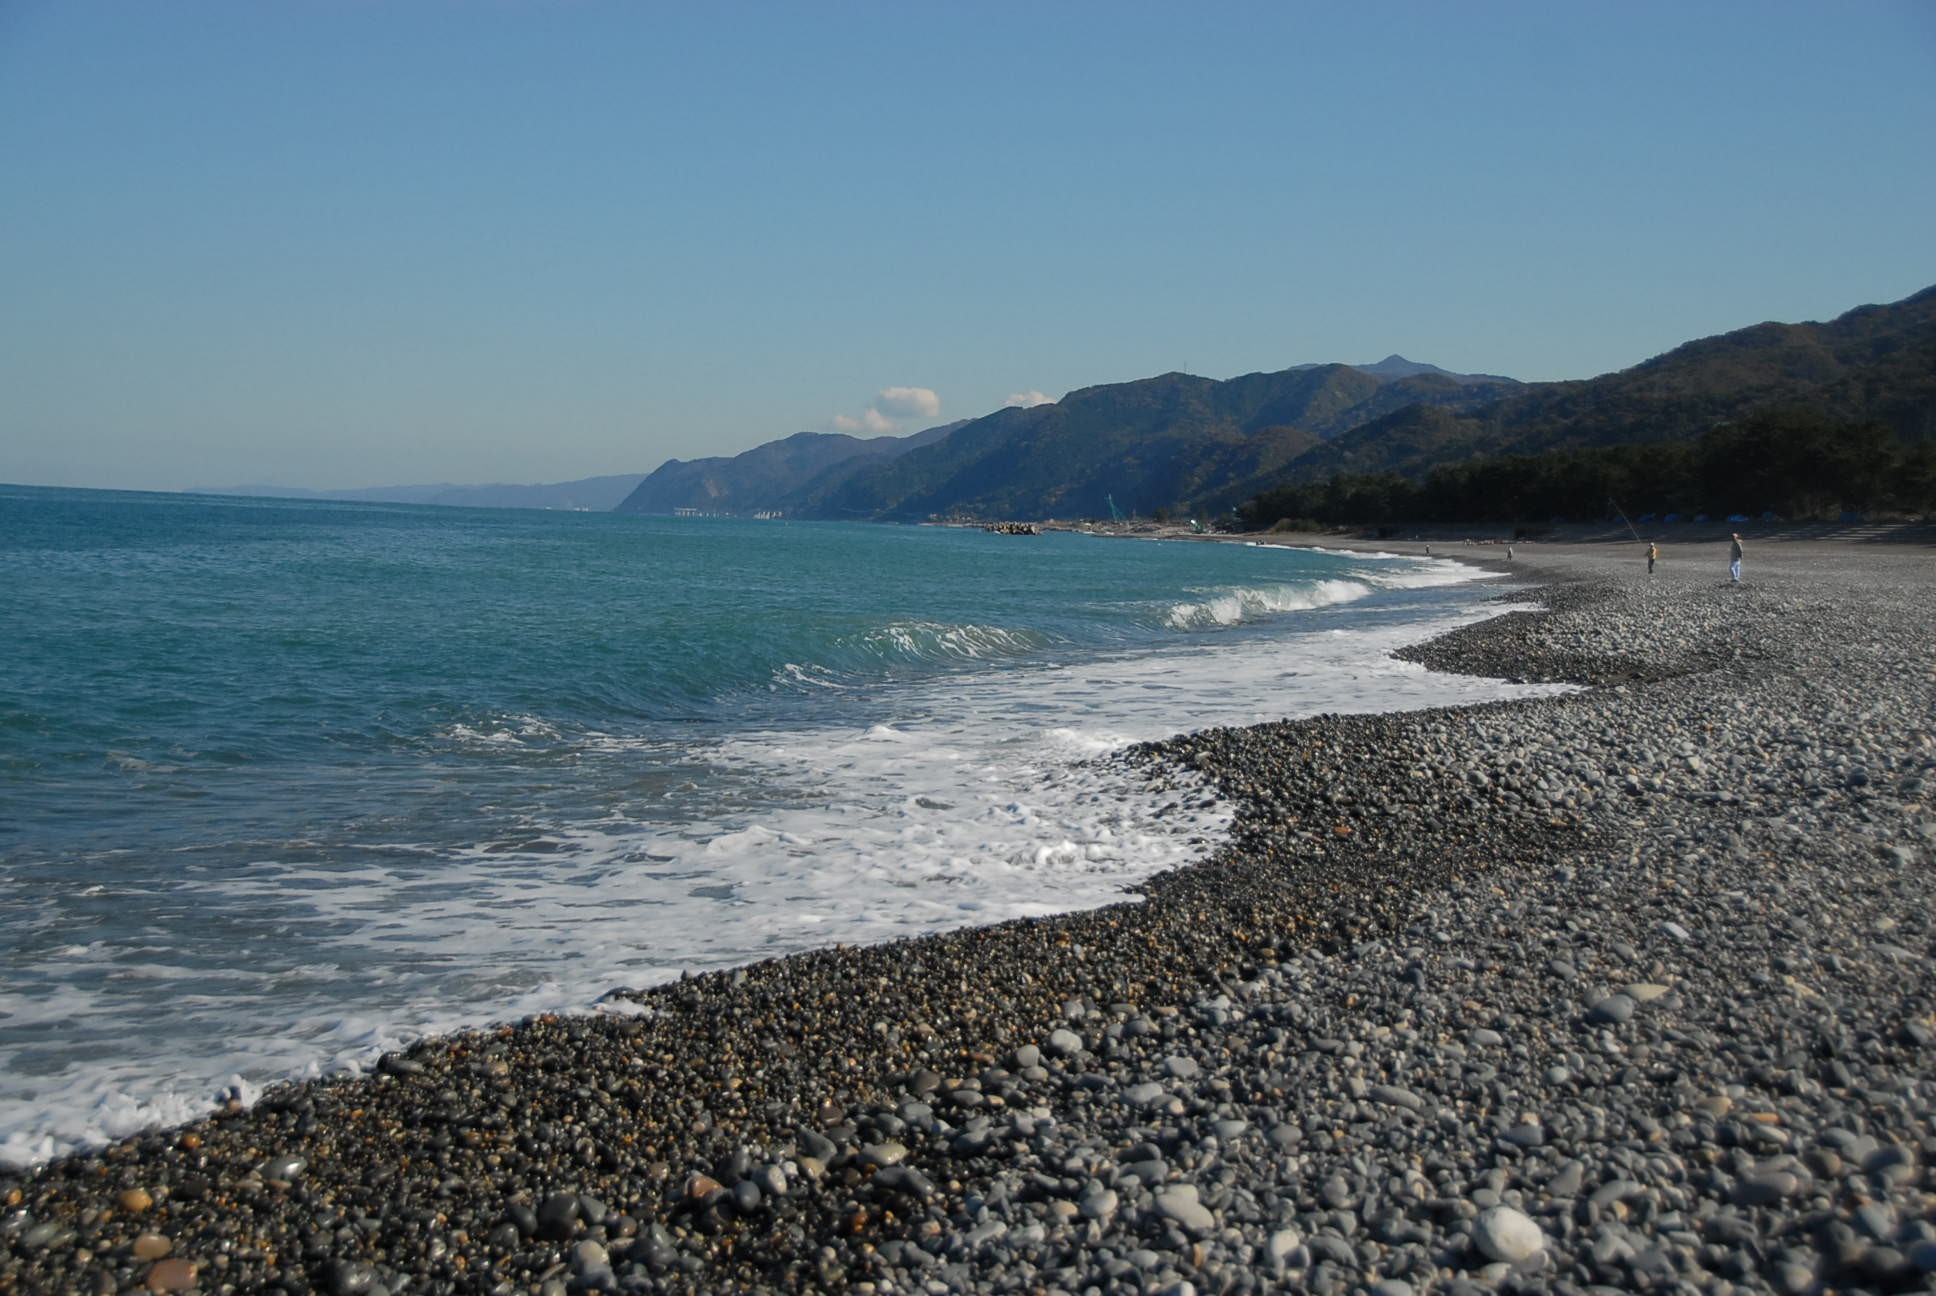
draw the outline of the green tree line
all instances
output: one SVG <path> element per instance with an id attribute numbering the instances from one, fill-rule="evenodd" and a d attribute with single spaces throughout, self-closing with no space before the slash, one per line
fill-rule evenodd
<path id="1" fill-rule="evenodd" d="M 1238 520 L 1245 529 L 1265 529 L 1285 519 L 1336 525 L 1424 522 L 1501 524 L 1610 517 L 1612 500 L 1629 514 L 1733 515 L 1830 518 L 1845 512 L 1915 516 L 1936 515 L 1936 442 L 1906 442 L 1881 422 L 1846 422 L 1809 409 L 1774 409 L 1716 426 L 1697 441 L 1565 449 L 1530 455 L 1489 457 L 1435 467 L 1422 481 L 1391 474 L 1349 475 L 1273 488 L 1238 508 Z"/>

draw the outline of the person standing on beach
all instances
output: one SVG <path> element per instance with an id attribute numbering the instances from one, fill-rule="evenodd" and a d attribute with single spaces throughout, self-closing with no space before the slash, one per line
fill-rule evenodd
<path id="1" fill-rule="evenodd" d="M 1647 571 L 1650 576 L 1654 573 L 1655 564 L 1658 557 L 1658 544 L 1650 541 L 1647 552 Z"/>
<path id="2" fill-rule="evenodd" d="M 1740 583 L 1743 548 L 1741 538 L 1738 533 L 1731 533 L 1730 562 L 1730 574 L 1732 583 Z"/>

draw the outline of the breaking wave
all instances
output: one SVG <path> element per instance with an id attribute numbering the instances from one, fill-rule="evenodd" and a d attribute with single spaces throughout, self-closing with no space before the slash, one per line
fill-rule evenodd
<path id="1" fill-rule="evenodd" d="M 1356 580 L 1325 579 L 1309 583 L 1287 584 L 1232 589 L 1216 593 L 1202 600 L 1175 604 L 1168 611 L 1165 621 L 1172 629 L 1185 630 L 1230 626 L 1280 613 L 1309 610 L 1353 602 L 1370 596 L 1374 591 L 1370 585 Z"/>

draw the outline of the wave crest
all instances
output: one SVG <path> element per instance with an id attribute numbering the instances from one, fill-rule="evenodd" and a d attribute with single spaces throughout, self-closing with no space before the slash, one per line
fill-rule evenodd
<path id="1" fill-rule="evenodd" d="M 1163 618 L 1170 628 L 1182 630 L 1234 626 L 1254 618 L 1287 612 L 1311 610 L 1355 601 L 1368 597 L 1375 591 L 1362 581 L 1326 579 L 1308 583 L 1237 588 L 1223 591 L 1203 600 L 1174 604 Z"/>
<path id="2" fill-rule="evenodd" d="M 1041 636 L 998 626 L 902 620 L 860 635 L 859 646 L 871 656 L 892 661 L 920 662 L 981 660 L 1021 655 L 1045 646 Z"/>

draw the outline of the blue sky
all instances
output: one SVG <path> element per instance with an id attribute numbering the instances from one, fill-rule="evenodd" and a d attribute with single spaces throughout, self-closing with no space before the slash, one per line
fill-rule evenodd
<path id="1" fill-rule="evenodd" d="M 1315 361 L 1371 362 L 1393 351 L 1450 368 L 1541 379 L 1584 377 L 1629 366 L 1686 340 L 1769 319 L 1822 319 L 1936 284 L 1936 7 L 1925 0 L 1782 3 L 652 3 L 642 0 L 0 0 L 0 482 L 164 489 L 255 482 L 326 488 L 417 482 L 558 481 L 737 451 L 800 430 L 916 428 L 1071 389 L 1180 369 L 1217 378 Z"/>

